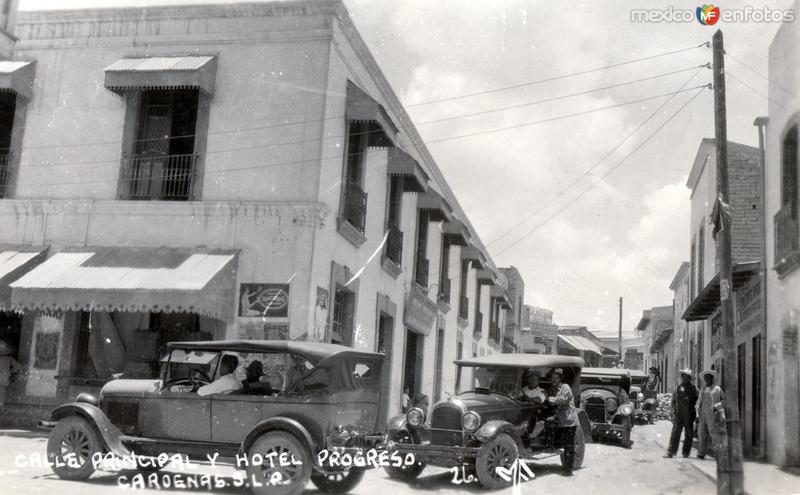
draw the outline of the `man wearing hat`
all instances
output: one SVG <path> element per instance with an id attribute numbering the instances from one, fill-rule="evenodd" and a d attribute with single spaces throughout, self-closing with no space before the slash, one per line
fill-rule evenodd
<path id="1" fill-rule="evenodd" d="M 18 372 L 21 368 L 19 364 L 12 355 L 13 353 L 12 347 L 4 341 L 0 339 L 0 406 L 4 405 L 6 390 L 11 376 Z"/>
<path id="2" fill-rule="evenodd" d="M 673 425 L 668 450 L 665 457 L 671 458 L 677 453 L 682 431 L 684 434 L 684 438 L 682 452 L 684 458 L 689 456 L 693 441 L 693 426 L 696 414 L 695 407 L 698 397 L 698 391 L 692 382 L 692 371 L 688 368 L 680 371 L 681 381 L 672 396 L 673 420 Z"/>
<path id="3" fill-rule="evenodd" d="M 569 385 L 562 382 L 563 376 L 563 369 L 557 368 L 552 371 L 551 381 L 554 394 L 548 398 L 548 401 L 556 407 L 556 415 L 558 423 L 557 434 L 561 437 L 564 448 L 564 475 L 572 475 L 572 469 L 575 454 L 574 439 L 578 424 L 578 420 L 574 403 L 574 396 Z"/>
<path id="4" fill-rule="evenodd" d="M 724 391 L 720 387 L 714 383 L 717 375 L 715 371 L 711 370 L 706 370 L 701 375 L 704 382 L 697 405 L 697 415 L 699 419 L 698 434 L 699 443 L 697 457 L 702 460 L 709 451 L 709 435 L 711 442 L 711 447 L 714 452 L 714 456 L 718 455 L 717 449 L 720 447 L 720 436 L 717 424 L 717 414 L 724 414 L 724 406 L 722 402 L 725 397 Z"/>

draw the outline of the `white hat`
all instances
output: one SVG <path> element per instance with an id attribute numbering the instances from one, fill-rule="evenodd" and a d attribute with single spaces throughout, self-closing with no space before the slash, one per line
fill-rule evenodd
<path id="1" fill-rule="evenodd" d="M 682 370 L 681 369 L 679 373 L 682 375 L 687 375 L 690 377 L 692 377 L 693 373 L 691 369 L 687 368 L 686 368 Z"/>

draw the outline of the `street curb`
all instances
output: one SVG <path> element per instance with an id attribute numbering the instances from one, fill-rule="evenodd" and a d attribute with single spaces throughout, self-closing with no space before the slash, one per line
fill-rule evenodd
<path id="1" fill-rule="evenodd" d="M 697 471 L 702 474 L 710 480 L 716 484 L 716 474 L 708 471 L 699 466 L 696 462 L 690 458 L 681 458 L 682 460 L 686 460 L 686 463 L 690 465 Z M 656 443 L 666 450 L 668 447 L 668 442 L 665 442 L 663 438 L 657 435 L 655 438 Z M 702 461 L 695 459 L 700 462 L 706 462 Z"/>

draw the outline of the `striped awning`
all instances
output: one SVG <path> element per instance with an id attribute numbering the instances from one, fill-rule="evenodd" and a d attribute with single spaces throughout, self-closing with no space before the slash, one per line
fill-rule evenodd
<path id="1" fill-rule="evenodd" d="M 489 269 L 481 269 L 476 271 L 476 279 L 479 284 L 483 285 L 487 285 L 494 286 L 498 285 L 497 278 L 493 272 Z"/>
<path id="2" fill-rule="evenodd" d="M 353 122 L 362 122 L 372 124 L 367 131 L 368 135 L 368 145 L 374 147 L 390 147 L 394 145 L 398 129 L 382 105 L 351 81 L 348 81 L 346 92 L 346 108 L 345 115 L 347 120 Z"/>
<path id="3" fill-rule="evenodd" d="M 11 91 L 27 99 L 31 99 L 35 72 L 35 62 L 29 61 L 0 61 L 0 91 Z"/>
<path id="4" fill-rule="evenodd" d="M 417 208 L 421 211 L 427 211 L 431 222 L 445 222 L 452 219 L 453 209 L 443 196 L 435 190 L 429 188 L 426 192 L 418 197 L 417 202 Z"/>
<path id="5" fill-rule="evenodd" d="M 573 350 L 591 352 L 599 355 L 603 355 L 603 350 L 596 344 L 589 339 L 585 337 L 574 335 L 558 335 L 559 345 L 562 343 Z"/>
<path id="6" fill-rule="evenodd" d="M 453 217 L 450 221 L 443 223 L 442 228 L 442 232 L 444 233 L 446 242 L 457 245 L 466 246 L 471 238 L 469 231 L 463 222 Z"/>
<path id="7" fill-rule="evenodd" d="M 154 57 L 124 58 L 112 64 L 105 69 L 105 87 L 114 92 L 121 95 L 128 89 L 174 89 L 197 88 L 212 96 L 215 88 L 216 62 L 216 56 L 156 56 Z"/>
<path id="8" fill-rule="evenodd" d="M 100 247 L 96 248 L 74 248 L 59 252 L 11 284 L 11 303 L 15 308 L 53 312 L 68 311 L 109 311 L 183 313 L 194 313 L 226 321 L 231 320 L 234 314 L 234 295 L 237 251 L 222 250 L 167 248 Z"/>
<path id="9" fill-rule="evenodd" d="M 473 266 L 477 269 L 482 269 L 486 263 L 486 258 L 480 250 L 473 246 L 467 246 L 461 248 L 461 259 L 471 261 Z"/>
<path id="10" fill-rule="evenodd" d="M 424 193 L 427 189 L 427 184 L 429 179 L 428 175 L 418 162 L 406 152 L 398 147 L 390 147 L 388 153 L 388 174 L 391 176 L 398 176 L 403 178 L 403 191 L 407 192 Z"/>
<path id="11" fill-rule="evenodd" d="M 46 255 L 47 247 L 39 247 L 20 245 L 0 245 L 0 311 L 9 311 L 14 309 L 11 305 L 11 289 L 9 284 L 15 281 L 28 272 L 45 259 Z"/>

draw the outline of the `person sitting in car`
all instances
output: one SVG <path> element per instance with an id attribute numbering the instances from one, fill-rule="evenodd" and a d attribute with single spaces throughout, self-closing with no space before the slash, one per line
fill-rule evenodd
<path id="1" fill-rule="evenodd" d="M 271 385 L 264 375 L 262 362 L 258 360 L 255 360 L 247 366 L 247 378 L 244 380 L 242 393 L 256 395 L 271 395 L 273 390 Z"/>
<path id="2" fill-rule="evenodd" d="M 228 394 L 240 390 L 243 386 L 242 382 L 247 378 L 246 371 L 243 367 L 240 367 L 238 358 L 234 355 L 226 354 L 221 359 L 218 378 L 211 383 L 200 387 L 197 391 L 198 395 L 203 396 L 214 394 Z"/>
<path id="3" fill-rule="evenodd" d="M 523 387 L 520 392 L 522 399 L 538 404 L 542 404 L 547 400 L 547 396 L 544 390 L 539 385 L 541 375 L 539 371 L 535 370 L 530 370 L 526 375 Z"/>

